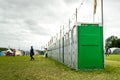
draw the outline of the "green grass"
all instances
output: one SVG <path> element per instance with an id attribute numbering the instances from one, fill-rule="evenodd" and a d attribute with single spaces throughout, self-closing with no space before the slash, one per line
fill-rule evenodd
<path id="1" fill-rule="evenodd" d="M 106 56 L 106 59 L 109 60 L 116 61 L 120 61 L 120 54 L 118 54 L 114 55 Z"/>
<path id="2" fill-rule="evenodd" d="M 106 57 L 105 58 L 105 69 L 101 70 L 97 70 L 81 71 L 77 71 L 66 66 L 50 58 L 46 58 L 39 56 L 35 56 L 35 60 L 31 62 L 29 56 L 23 56 L 9 57 L 3 56 L 5 57 L 0 57 L 0 80 L 119 80 L 120 78 L 120 55 L 111 55 Z"/>

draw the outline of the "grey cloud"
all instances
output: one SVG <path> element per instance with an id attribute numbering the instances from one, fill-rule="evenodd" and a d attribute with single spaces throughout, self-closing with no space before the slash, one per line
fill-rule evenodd
<path id="1" fill-rule="evenodd" d="M 3 41 L 4 43 L 17 44 L 25 45 L 21 43 L 23 42 L 22 41 L 26 40 L 26 42 L 34 42 L 36 38 L 37 39 L 42 36 L 48 37 L 49 35 L 49 30 L 46 28 L 43 27 L 51 27 L 49 26 L 45 26 L 49 24 L 53 24 L 60 21 L 57 20 L 62 16 L 57 17 L 58 15 L 62 15 L 61 12 L 62 7 L 61 6 L 62 2 L 59 0 L 46 0 L 48 1 L 42 0 L 0 0 L 0 27 L 3 27 L 1 28 L 0 29 L 0 34 L 3 34 L 1 35 L 0 36 L 1 37 L 0 41 Z M 19 43 L 16 42 L 20 41 L 19 42 Z M 8 46 L 8 44 L 5 45 Z"/>
<path id="2" fill-rule="evenodd" d="M 39 19 L 44 22 L 44 20 L 46 20 L 45 22 L 56 21 L 56 19 L 61 18 L 57 16 L 61 13 L 61 9 L 59 10 L 57 10 L 57 7 L 60 8 L 59 4 L 60 5 L 59 1 L 54 0 L 54 1 L 52 0 L 52 3 L 51 0 L 47 0 L 46 2 L 43 0 L 36 0 L 29 2 L 29 0 L 18 0 L 20 1 L 16 0 L 3 0 L 1 1 L 2 5 L 0 5 L 0 8 L 3 10 L 0 10 L 1 11 L 2 11 L 0 14 L 3 16 L 2 19 L 10 19 L 8 18 L 13 19 L 34 19 L 32 18 L 37 19 Z M 49 19 L 46 19 L 47 18 Z"/>
<path id="3" fill-rule="evenodd" d="M 48 30 L 45 29 L 41 27 L 37 27 L 29 26 L 29 28 L 31 32 L 31 33 L 43 36 L 48 36 L 49 35 Z"/>
<path id="4" fill-rule="evenodd" d="M 119 20 L 120 22 L 120 17 L 118 16 L 120 12 L 119 8 L 120 6 L 119 4 L 120 2 L 119 0 L 113 1 L 115 0 L 108 1 L 110 0 L 105 1 L 107 0 L 105 0 L 104 3 L 105 4 L 107 5 L 104 5 L 104 17 L 105 25 L 109 25 L 104 27 L 109 27 L 107 28 L 112 27 L 113 27 L 113 26 L 117 28 L 119 26 L 114 26 L 117 25 L 115 24 L 120 25 Z M 109 3 L 108 4 L 108 2 L 109 2 Z"/>
<path id="5" fill-rule="evenodd" d="M 14 27 L 7 27 L 3 29 L 0 29 L 1 32 L 0 33 L 1 35 L 0 36 L 2 41 L 8 42 L 8 41 L 21 40 L 22 40 L 20 37 L 24 36 L 20 33 L 19 28 L 14 29 L 16 28 Z"/>
<path id="6" fill-rule="evenodd" d="M 20 12 L 18 11 L 24 11 L 28 10 L 26 11 L 30 10 L 35 9 L 39 7 L 40 11 L 42 9 L 47 10 L 50 8 L 48 7 L 52 5 L 52 6 L 56 5 L 55 6 L 59 5 L 59 1 L 53 0 L 52 1 L 50 0 L 44 1 L 46 0 L 30 0 L 32 1 L 28 0 L 4 0 L 0 1 L 2 4 L 0 5 L 2 9 L 3 8 L 5 10 L 6 10 L 10 11 L 9 10 L 16 11 Z"/>
<path id="7" fill-rule="evenodd" d="M 71 6 L 75 5 L 82 2 L 82 0 L 0 0 L 0 39 L 1 37 L 0 42 L 10 42 L 14 43 L 14 41 L 18 41 L 17 40 L 21 42 L 25 40 L 31 42 L 35 40 L 36 38 L 37 37 L 46 36 L 44 37 L 52 36 L 49 34 L 51 27 L 55 25 L 60 25 L 54 27 L 58 27 L 62 24 L 60 23 L 63 22 L 67 19 L 65 17 L 73 13 L 70 13 Z M 112 26 L 113 24 L 111 23 L 114 19 L 115 22 L 116 20 L 118 21 L 113 23 L 119 24 L 120 17 L 118 16 L 120 12 L 119 9 L 120 5 L 119 4 L 119 0 L 115 0 L 117 1 L 112 0 L 105 0 L 105 20 L 106 25 L 109 27 L 111 25 L 108 25 L 110 22 Z M 93 0 L 88 0 L 84 2 L 87 4 Z M 113 5 L 113 1 L 114 1 L 114 3 Z M 35 39 L 33 39 L 34 37 Z"/>
<path id="8" fill-rule="evenodd" d="M 26 26 L 31 33 L 39 35 L 44 35 L 44 36 L 48 35 L 48 30 L 47 30 L 44 28 L 42 28 L 47 26 L 43 26 L 39 25 L 39 22 L 35 20 L 25 20 L 25 22 Z"/>
<path id="9" fill-rule="evenodd" d="M 79 2 L 81 0 L 65 0 L 63 1 L 67 4 L 73 4 Z"/>
<path id="10" fill-rule="evenodd" d="M 10 22 L 3 20 L 2 21 L 1 19 L 0 23 L 5 24 Z"/>

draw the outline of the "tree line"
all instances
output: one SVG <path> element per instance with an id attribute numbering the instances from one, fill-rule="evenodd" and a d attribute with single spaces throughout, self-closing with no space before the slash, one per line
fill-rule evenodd
<path id="1" fill-rule="evenodd" d="M 105 48 L 109 48 L 116 47 L 120 48 L 120 38 L 119 38 L 116 36 L 112 36 L 108 37 L 105 41 Z"/>
<path id="2" fill-rule="evenodd" d="M 6 51 L 8 49 L 6 48 L 0 48 L 0 51 Z"/>

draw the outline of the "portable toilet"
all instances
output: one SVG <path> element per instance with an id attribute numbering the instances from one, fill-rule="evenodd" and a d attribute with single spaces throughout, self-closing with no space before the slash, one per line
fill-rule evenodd
<path id="1" fill-rule="evenodd" d="M 104 60 L 103 45 L 103 28 L 101 24 L 95 24 L 91 23 L 93 24 L 87 23 L 79 23 L 77 24 L 75 30 L 76 28 L 77 43 L 76 41 L 77 47 L 76 45 L 77 49 L 77 55 L 76 53 L 77 58 L 75 59 L 78 59 L 74 61 L 77 61 L 74 63 L 78 64 L 72 67 L 82 70 L 87 69 L 103 69 L 104 67 Z"/>

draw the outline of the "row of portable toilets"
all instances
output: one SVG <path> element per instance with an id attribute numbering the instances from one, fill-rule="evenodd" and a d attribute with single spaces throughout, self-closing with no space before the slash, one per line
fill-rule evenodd
<path id="1" fill-rule="evenodd" d="M 76 25 L 62 37 L 54 43 L 48 47 L 48 56 L 60 62 L 65 64 L 66 65 L 78 70 L 91 69 L 102 69 L 104 68 L 103 45 L 103 36 L 102 27 L 98 24 L 78 24 Z"/>

